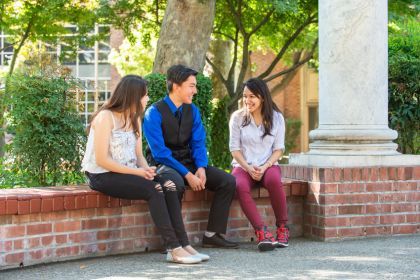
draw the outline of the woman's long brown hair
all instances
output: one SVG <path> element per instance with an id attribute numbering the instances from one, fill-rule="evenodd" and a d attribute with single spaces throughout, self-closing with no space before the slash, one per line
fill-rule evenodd
<path id="1" fill-rule="evenodd" d="M 266 83 L 262 79 L 256 78 L 252 78 L 244 83 L 244 89 L 247 88 L 257 97 L 261 100 L 261 111 L 263 122 L 264 129 L 264 133 L 262 137 L 263 139 L 267 135 L 272 135 L 271 131 L 273 127 L 273 111 L 281 112 L 277 106 L 273 101 L 268 87 Z M 251 121 L 250 113 L 247 110 L 242 121 L 242 127 L 249 125 Z"/>
<path id="2" fill-rule="evenodd" d="M 122 113 L 124 117 L 124 122 L 123 127 L 126 127 L 127 123 L 127 119 L 130 119 L 130 124 L 133 129 L 133 131 L 137 137 L 140 135 L 139 124 L 139 119 L 141 118 L 145 108 L 142 109 L 141 100 L 147 93 L 147 82 L 141 76 L 133 75 L 128 75 L 123 77 L 116 87 L 109 100 L 106 101 L 93 115 L 89 125 L 89 129 L 94 119 L 98 114 L 100 112 L 104 110 L 109 110 L 112 112 Z"/>

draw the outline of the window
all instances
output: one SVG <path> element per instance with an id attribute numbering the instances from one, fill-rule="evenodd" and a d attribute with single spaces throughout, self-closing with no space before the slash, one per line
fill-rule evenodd
<path id="1" fill-rule="evenodd" d="M 110 74 L 111 68 L 108 59 L 111 50 L 110 43 L 110 26 L 97 24 L 94 29 L 88 34 L 91 36 L 103 35 L 101 40 L 96 42 L 92 45 L 82 43 L 78 46 L 71 45 L 64 38 L 75 35 L 78 31 L 77 26 L 66 26 L 70 33 L 58 40 L 57 44 L 53 44 L 44 42 L 39 42 L 54 59 L 71 70 L 72 75 L 80 80 L 82 84 L 83 90 L 77 93 L 78 99 L 78 104 L 77 108 L 80 114 L 82 122 L 87 126 L 90 115 L 108 99 L 110 95 L 109 84 L 111 79 Z M 13 48 L 11 44 L 8 40 L 9 36 L 0 31 L 0 66 L 8 66 L 11 60 L 13 53 Z"/>
<path id="2" fill-rule="evenodd" d="M 10 37 L 2 32 L 0 32 L 0 66 L 8 66 L 12 58 L 13 54 L 13 47 L 10 41 L 9 42 Z"/>

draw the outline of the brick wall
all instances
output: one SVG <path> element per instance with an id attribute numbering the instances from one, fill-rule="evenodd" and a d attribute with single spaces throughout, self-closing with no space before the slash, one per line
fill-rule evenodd
<path id="1" fill-rule="evenodd" d="M 310 237 L 323 240 L 332 240 L 370 236 L 376 236 L 402 234 L 420 234 L 420 166 L 410 167 L 376 167 L 354 168 L 315 168 L 296 166 L 283 166 L 283 176 L 287 178 L 308 181 L 308 195 L 305 200 L 304 211 L 304 235 Z"/>
<path id="2" fill-rule="evenodd" d="M 86 257 L 153 250 L 161 248 L 161 241 L 153 224 L 149 214 L 147 203 L 143 201 L 116 199 L 91 190 L 85 186 L 77 187 L 63 187 L 20 189 L 0 190 L 0 269 Z M 192 244 L 200 243 L 203 232 L 206 228 L 209 208 L 213 193 L 201 192 L 193 192 L 189 190 L 185 194 L 183 205 L 183 216 Z M 289 218 L 292 236 L 301 236 L 303 232 L 303 199 L 307 192 L 306 183 L 298 182 L 285 182 L 283 186 L 288 197 Z M 254 237 L 254 233 L 247 219 L 243 214 L 236 199 L 231 206 L 228 228 L 228 236 L 234 240 L 247 241 Z M 255 189 L 253 194 L 260 212 L 269 225 L 274 225 L 274 217 L 266 189 Z"/>

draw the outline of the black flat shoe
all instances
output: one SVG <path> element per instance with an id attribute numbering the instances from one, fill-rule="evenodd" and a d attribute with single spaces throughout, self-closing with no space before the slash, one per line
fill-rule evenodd
<path id="1" fill-rule="evenodd" d="M 240 246 L 236 243 L 231 241 L 226 240 L 223 236 L 217 233 L 211 237 L 203 236 L 202 245 L 202 247 L 207 248 L 221 248 L 232 249 L 236 249 Z"/>

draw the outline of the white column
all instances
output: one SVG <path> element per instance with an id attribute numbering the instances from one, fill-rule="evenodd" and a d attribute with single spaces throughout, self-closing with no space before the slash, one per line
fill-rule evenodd
<path id="1" fill-rule="evenodd" d="M 302 155 L 291 155 L 290 164 L 337 165 L 359 165 L 365 163 L 369 165 L 381 164 L 385 161 L 390 163 L 393 159 L 372 159 L 376 156 L 398 155 L 397 144 L 391 142 L 397 138 L 397 132 L 388 128 L 388 63 L 387 0 L 319 0 L 319 128 L 310 132 L 311 145 L 309 153 Z"/>

